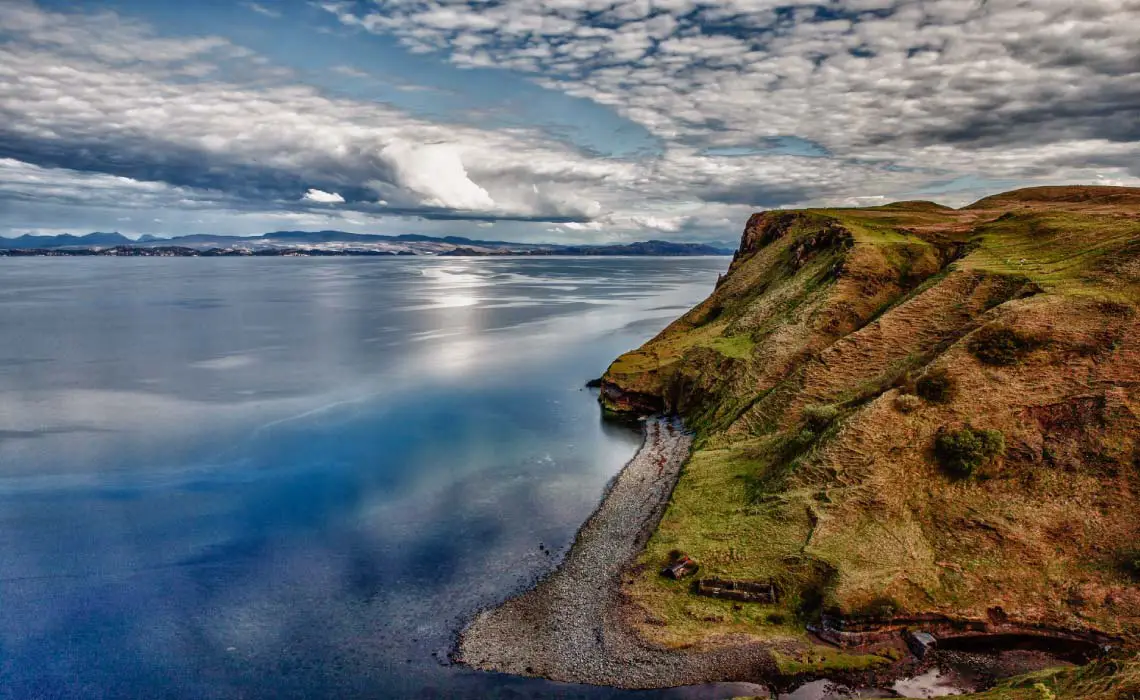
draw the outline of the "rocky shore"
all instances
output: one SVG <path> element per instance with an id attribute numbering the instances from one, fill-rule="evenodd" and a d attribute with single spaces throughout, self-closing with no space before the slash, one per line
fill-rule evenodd
<path id="1" fill-rule="evenodd" d="M 638 555 L 660 519 L 691 448 L 692 437 L 677 420 L 657 419 L 646 422 L 644 445 L 615 480 L 598 509 L 582 527 L 571 550 L 559 568 L 528 591 L 492 609 L 480 613 L 461 634 L 455 660 L 482 670 L 549 678 L 558 681 L 641 689 L 671 687 L 721 681 L 748 681 L 770 676 L 776 671 L 769 651 L 754 643 L 712 652 L 678 651 L 652 647 L 632 633 L 623 618 L 631 612 L 623 605 L 619 591 L 622 573 Z"/>

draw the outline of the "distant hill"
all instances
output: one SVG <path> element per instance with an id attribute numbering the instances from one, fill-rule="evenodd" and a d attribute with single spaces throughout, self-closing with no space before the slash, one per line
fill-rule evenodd
<path id="1" fill-rule="evenodd" d="M 693 243 L 679 243 L 655 240 L 627 244 L 595 245 L 536 244 L 481 240 L 455 236 L 435 237 L 418 234 L 391 236 L 353 233 L 331 230 L 318 231 L 277 231 L 254 236 L 225 236 L 209 234 L 193 234 L 169 238 L 145 235 L 134 241 L 118 233 L 93 233 L 81 236 L 66 234 L 51 236 L 24 235 L 14 238 L 0 238 L 0 251 L 52 251 L 56 254 L 147 255 L 187 256 L 224 253 L 269 255 L 282 254 L 361 255 L 451 255 L 456 256 L 515 255 L 628 255 L 645 256 L 732 255 L 732 248 Z"/>
<path id="2" fill-rule="evenodd" d="M 1047 186 L 1021 189 L 984 198 L 966 207 L 966 210 L 1024 208 L 1065 208 L 1074 204 L 1086 209 L 1093 206 L 1113 206 L 1140 207 L 1140 188 L 1107 186 Z"/>
<path id="3" fill-rule="evenodd" d="M 0 248 L 14 249 L 41 248 L 45 249 L 65 247 L 89 247 L 122 245 L 136 243 L 130 239 L 116 232 L 110 233 L 95 232 L 80 236 L 69 234 L 64 234 L 53 236 L 40 236 L 27 234 L 14 238 L 6 238 L 0 237 Z"/>
<path id="4" fill-rule="evenodd" d="M 929 211 L 933 212 L 944 211 L 949 211 L 953 208 L 932 201 L 920 200 L 909 200 L 868 208 L 870 209 L 886 211 Z"/>

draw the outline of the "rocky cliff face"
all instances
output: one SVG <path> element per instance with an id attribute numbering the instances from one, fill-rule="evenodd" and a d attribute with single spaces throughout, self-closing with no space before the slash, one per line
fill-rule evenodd
<path id="1" fill-rule="evenodd" d="M 677 411 L 697 433 L 697 444 L 664 518 L 642 558 L 644 573 L 631 577 L 625 593 L 647 621 L 641 633 L 662 645 L 715 644 L 731 635 L 787 638 L 789 620 L 811 621 L 822 614 L 880 618 L 927 614 L 1108 634 L 1135 644 L 1140 620 L 1140 190 L 1121 188 L 1049 188 L 1007 193 L 958 211 L 919 201 L 868 209 L 765 212 L 750 217 L 729 271 L 707 299 L 642 347 L 618 358 L 604 375 L 601 400 L 610 411 Z M 653 575 L 672 549 L 687 552 L 713 577 L 776 581 L 782 596 L 774 607 L 738 610 L 697 599 L 687 587 Z"/>

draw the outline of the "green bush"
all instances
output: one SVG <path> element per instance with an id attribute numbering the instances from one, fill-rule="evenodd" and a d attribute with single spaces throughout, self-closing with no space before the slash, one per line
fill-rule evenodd
<path id="1" fill-rule="evenodd" d="M 918 379 L 915 385 L 915 390 L 918 396 L 928 401 L 936 403 L 945 403 L 952 399 L 956 390 L 956 381 L 949 374 L 945 368 L 935 368 L 928 371 Z"/>
<path id="2" fill-rule="evenodd" d="M 958 430 L 944 430 L 937 436 L 935 444 L 935 454 L 944 469 L 953 476 L 964 479 L 973 476 L 977 469 L 988 461 L 1003 454 L 1005 450 L 1004 436 L 998 430 L 979 430 L 968 425 Z"/>
<path id="3" fill-rule="evenodd" d="M 913 375 L 911 371 L 907 370 L 897 375 L 892 382 L 891 386 L 898 389 L 904 394 L 914 394 L 915 390 L 915 383 Z"/>
<path id="4" fill-rule="evenodd" d="M 993 365 L 1004 366 L 1017 364 L 1030 352 L 1040 346 L 1040 341 L 1006 326 L 994 325 L 984 327 L 976 332 L 968 341 L 968 349 L 982 362 Z"/>
<path id="5" fill-rule="evenodd" d="M 815 433 L 821 433 L 827 429 L 839 416 L 839 412 L 838 408 L 832 405 L 822 405 L 814 404 L 803 407 L 802 418 L 807 429 Z"/>

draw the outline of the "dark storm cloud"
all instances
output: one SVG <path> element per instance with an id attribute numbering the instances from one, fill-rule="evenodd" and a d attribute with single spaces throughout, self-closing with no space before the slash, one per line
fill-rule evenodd
<path id="1" fill-rule="evenodd" d="M 294 174 L 245 162 L 239 159 L 213 158 L 196 149 L 172 147 L 167 142 L 96 140 L 87 135 L 47 142 L 23 139 L 21 134 L 8 132 L 0 125 L 0 158 L 8 158 L 43 167 L 102 173 L 140 181 L 162 182 L 173 186 L 225 192 L 232 197 L 257 200 L 296 199 L 298 193 L 314 183 Z"/>
<path id="2" fill-rule="evenodd" d="M 1031 104 L 1012 99 L 996 100 L 986 109 L 981 110 L 952 125 L 927 129 L 916 134 L 917 140 L 924 143 L 974 144 L 992 146 L 1007 143 L 1045 144 L 1086 139 L 1100 139 L 1119 142 L 1134 143 L 1140 139 L 1140 74 L 1138 72 L 1134 89 L 1122 88 L 1120 93 L 1077 95 L 1064 99 L 1047 96 Z"/>
<path id="3" fill-rule="evenodd" d="M 762 209 L 777 208 L 811 199 L 816 193 L 808 187 L 790 188 L 767 187 L 745 183 L 733 187 L 708 190 L 700 194 L 702 201 L 745 206 Z"/>

